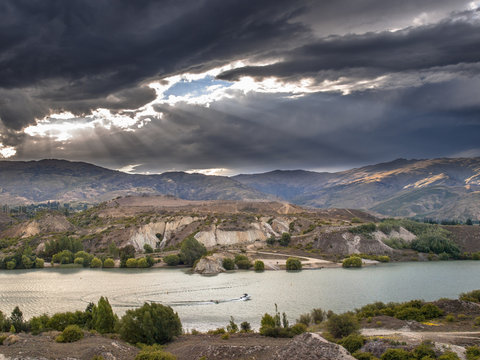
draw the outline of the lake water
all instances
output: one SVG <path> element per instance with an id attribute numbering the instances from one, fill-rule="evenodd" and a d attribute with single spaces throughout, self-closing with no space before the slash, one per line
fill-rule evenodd
<path id="1" fill-rule="evenodd" d="M 179 314 L 185 328 L 202 330 L 225 326 L 232 315 L 237 323 L 248 321 L 257 328 L 264 312 L 274 313 L 274 304 L 278 303 L 279 312 L 286 312 L 292 323 L 300 314 L 317 307 L 338 312 L 350 310 L 375 301 L 404 301 L 412 299 L 434 300 L 443 297 L 457 298 L 459 293 L 480 288 L 480 262 L 468 261 L 451 261 L 447 262 L 417 262 L 384 264 L 354 270 L 341 268 L 314 270 L 305 270 L 300 272 L 268 271 L 261 273 L 242 271 L 207 277 L 177 269 L 55 269 L 0 271 L 0 310 L 9 315 L 15 305 L 19 305 L 27 318 L 44 313 L 78 310 L 83 310 L 90 301 L 96 302 L 100 296 L 107 296 L 115 312 L 121 316 L 128 308 L 140 306 L 146 301 L 153 301 L 171 305 Z M 244 292 L 253 296 L 251 301 L 236 301 Z"/>

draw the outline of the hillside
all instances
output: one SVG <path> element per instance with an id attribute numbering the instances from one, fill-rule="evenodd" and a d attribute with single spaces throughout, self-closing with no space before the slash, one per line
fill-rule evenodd
<path id="1" fill-rule="evenodd" d="M 452 218 L 461 219 L 480 219 L 480 158 L 461 158 L 455 159 L 443 158 L 428 160 L 412 160 L 398 159 L 394 161 L 335 173 L 319 173 L 303 171 L 276 171 L 267 173 L 235 176 L 234 179 L 250 187 L 297 204 L 325 208 L 331 207 L 368 209 L 384 215 L 409 217 L 414 216 L 423 216 L 442 219 Z"/>
<path id="2" fill-rule="evenodd" d="M 61 160 L 22 161 L 0 161 L 0 204 L 24 204 L 50 201 L 71 202 L 78 201 L 96 203 L 121 196 L 143 193 L 150 194 L 168 194 L 187 199 L 203 200 L 208 199 L 218 199 L 239 200 L 265 198 L 269 197 L 228 177 L 210 176 L 177 172 L 164 173 L 159 175 L 148 175 L 130 174 L 107 169 L 83 162 L 73 162 Z"/>

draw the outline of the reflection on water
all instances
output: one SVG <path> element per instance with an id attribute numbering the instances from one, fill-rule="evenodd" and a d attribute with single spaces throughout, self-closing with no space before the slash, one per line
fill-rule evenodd
<path id="1" fill-rule="evenodd" d="M 275 302 L 281 312 L 285 311 L 292 322 L 301 314 L 317 307 L 339 312 L 349 310 L 374 301 L 403 301 L 416 298 L 432 300 L 442 297 L 457 297 L 460 292 L 480 288 L 480 262 L 466 261 L 442 262 L 388 264 L 353 270 L 337 269 L 308 270 L 300 272 L 268 271 L 261 273 L 242 271 L 210 277 L 190 274 L 184 270 L 172 269 L 108 269 L 103 270 L 83 269 L 56 269 L 0 271 L 0 310 L 6 313 L 11 312 L 14 306 L 19 305 L 26 317 L 46 313 L 84 309 L 90 301 L 96 302 L 100 296 L 107 296 L 115 312 L 121 316 L 128 308 L 140 306 L 147 301 L 170 305 L 178 312 L 185 328 L 207 329 L 225 325 L 232 314 L 237 322 L 248 321 L 257 328 L 261 317 L 266 312 L 273 312 Z M 240 296 L 246 292 L 252 296 L 252 301 L 240 301 Z"/>

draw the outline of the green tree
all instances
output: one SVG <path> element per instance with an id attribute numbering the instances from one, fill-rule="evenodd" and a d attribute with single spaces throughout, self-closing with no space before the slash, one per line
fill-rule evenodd
<path id="1" fill-rule="evenodd" d="M 359 256 L 355 256 L 353 255 L 349 257 L 344 259 L 342 263 L 342 266 L 345 268 L 358 268 L 362 267 L 362 260 Z"/>
<path id="2" fill-rule="evenodd" d="M 25 329 L 25 324 L 22 312 L 18 306 L 16 306 L 12 312 L 10 318 L 10 322 L 12 326 L 16 329 L 16 332 L 19 332 Z"/>
<path id="3" fill-rule="evenodd" d="M 174 254 L 172 254 L 164 257 L 163 260 L 168 266 L 176 266 L 180 263 L 180 259 L 178 255 Z"/>
<path id="4" fill-rule="evenodd" d="M 134 310 L 127 310 L 126 314 L 121 319 L 119 328 L 119 332 L 123 340 L 133 344 L 141 343 L 148 344 L 158 343 L 163 344 L 172 340 L 174 336 L 179 336 L 182 331 L 182 326 L 178 314 L 174 313 L 171 307 L 153 303 L 151 304 L 145 303 L 142 307 Z"/>
<path id="5" fill-rule="evenodd" d="M 104 260 L 103 267 L 106 268 L 114 268 L 115 264 L 114 260 L 112 258 L 108 258 Z"/>
<path id="6" fill-rule="evenodd" d="M 126 245 L 126 246 L 120 249 L 119 250 L 119 255 L 121 262 L 121 267 L 126 267 L 126 263 L 128 259 L 136 257 L 135 256 L 135 248 L 131 245 Z"/>
<path id="7" fill-rule="evenodd" d="M 128 259 L 127 259 L 126 263 L 126 267 L 129 268 L 136 268 L 137 266 L 137 260 L 134 258 L 130 258 Z"/>
<path id="8" fill-rule="evenodd" d="M 114 330 L 116 319 L 111 306 L 109 303 L 108 298 L 101 297 L 99 300 L 97 305 L 93 308 L 92 317 L 92 327 L 97 331 L 102 334 L 106 333 L 110 333 L 114 332 Z"/>
<path id="9" fill-rule="evenodd" d="M 38 256 L 35 261 L 35 268 L 44 268 L 44 260 L 42 258 L 38 258 Z"/>
<path id="10" fill-rule="evenodd" d="M 286 269 L 289 270 L 300 270 L 302 269 L 302 265 L 300 260 L 296 258 L 292 257 L 291 257 L 287 259 L 286 264 Z"/>
<path id="11" fill-rule="evenodd" d="M 235 266 L 235 263 L 233 259 L 229 258 L 224 258 L 222 262 L 222 265 L 224 269 L 228 271 L 229 270 L 234 270 Z"/>
<path id="12" fill-rule="evenodd" d="M 63 330 L 62 334 L 58 335 L 55 339 L 56 342 L 67 343 L 74 342 L 79 340 L 83 338 L 84 334 L 83 335 L 83 330 L 77 325 L 69 325 Z"/>
<path id="13" fill-rule="evenodd" d="M 279 243 L 280 245 L 285 247 L 289 245 L 291 240 L 291 236 L 290 233 L 284 232 L 281 237 L 279 241 Z"/>
<path id="14" fill-rule="evenodd" d="M 148 244 L 144 244 L 144 248 L 143 246 L 145 253 L 153 253 L 153 249 L 151 245 Z"/>
<path id="15" fill-rule="evenodd" d="M 254 270 L 257 271 L 264 271 L 265 266 L 263 261 L 260 260 L 256 260 L 254 264 Z"/>
<path id="16" fill-rule="evenodd" d="M 199 242 L 192 236 L 190 236 L 183 241 L 181 246 L 180 255 L 181 259 L 182 259 L 184 264 L 191 266 L 195 263 L 195 261 L 199 259 L 207 253 L 205 246 Z"/>
<path id="17" fill-rule="evenodd" d="M 102 266 L 102 260 L 96 257 L 94 257 L 91 262 L 90 265 L 91 268 L 101 268 Z"/>

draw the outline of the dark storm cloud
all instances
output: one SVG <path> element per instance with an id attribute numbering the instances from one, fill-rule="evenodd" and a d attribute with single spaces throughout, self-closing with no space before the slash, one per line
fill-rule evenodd
<path id="1" fill-rule="evenodd" d="M 314 77 L 321 81 L 327 79 L 331 80 L 344 76 L 367 78 L 395 72 L 414 71 L 436 68 L 460 64 L 474 64 L 480 61 L 480 21 L 473 21 L 469 19 L 474 13 L 465 13 L 466 19 L 462 17 L 443 21 L 436 24 L 412 28 L 394 32 L 386 31 L 379 33 L 368 33 L 360 35 L 331 36 L 305 45 L 285 53 L 282 61 L 268 66 L 250 66 L 227 71 L 219 75 L 218 79 L 229 80 L 237 80 L 242 76 L 250 76 L 258 78 L 275 76 L 284 78 L 305 77 Z M 478 74 L 478 67 L 474 66 L 470 69 Z"/>
<path id="2" fill-rule="evenodd" d="M 236 172 L 244 172 L 299 168 L 314 169 L 352 166 L 388 160 L 399 157 L 436 157 L 477 147 L 480 123 L 471 116 L 475 110 L 473 97 L 479 93 L 472 94 L 470 100 L 461 100 L 462 93 L 444 104 L 441 112 L 428 99 L 428 93 L 449 95 L 448 88 L 459 89 L 463 86 L 455 81 L 438 84 L 429 84 L 412 89 L 399 89 L 381 92 L 373 91 L 359 92 L 346 96 L 335 94 L 313 94 L 295 99 L 269 94 L 252 93 L 218 101 L 208 107 L 178 103 L 174 106 L 160 105 L 157 109 L 165 115 L 132 132 L 125 132 L 118 129 L 108 130 L 102 127 L 84 131 L 65 143 L 39 138 L 28 138 L 18 149 L 18 157 L 30 159 L 46 153 L 51 157 L 60 157 L 77 160 L 89 160 L 107 167 L 118 168 L 129 165 L 138 165 L 135 170 L 155 172 L 209 168 L 229 168 Z M 472 105 L 467 113 L 461 113 L 468 104 Z M 470 87 L 478 86 L 478 78 Z"/>
<path id="3" fill-rule="evenodd" d="M 140 86 L 144 80 L 190 69 L 198 71 L 240 57 L 246 57 L 267 46 L 282 48 L 308 31 L 303 26 L 289 21 L 302 9 L 303 4 L 286 1 L 260 1 L 255 3 L 242 1 L 176 1 L 50 0 L 7 0 L 0 3 L 0 86 L 7 100 L 2 104 L 1 119 L 7 126 L 18 129 L 48 113 L 49 108 L 55 111 L 67 110 L 79 115 L 86 113 L 97 107 L 117 108 L 143 105 L 152 99 L 153 91 Z M 112 103 L 108 96 L 124 95 L 123 101 Z"/>

